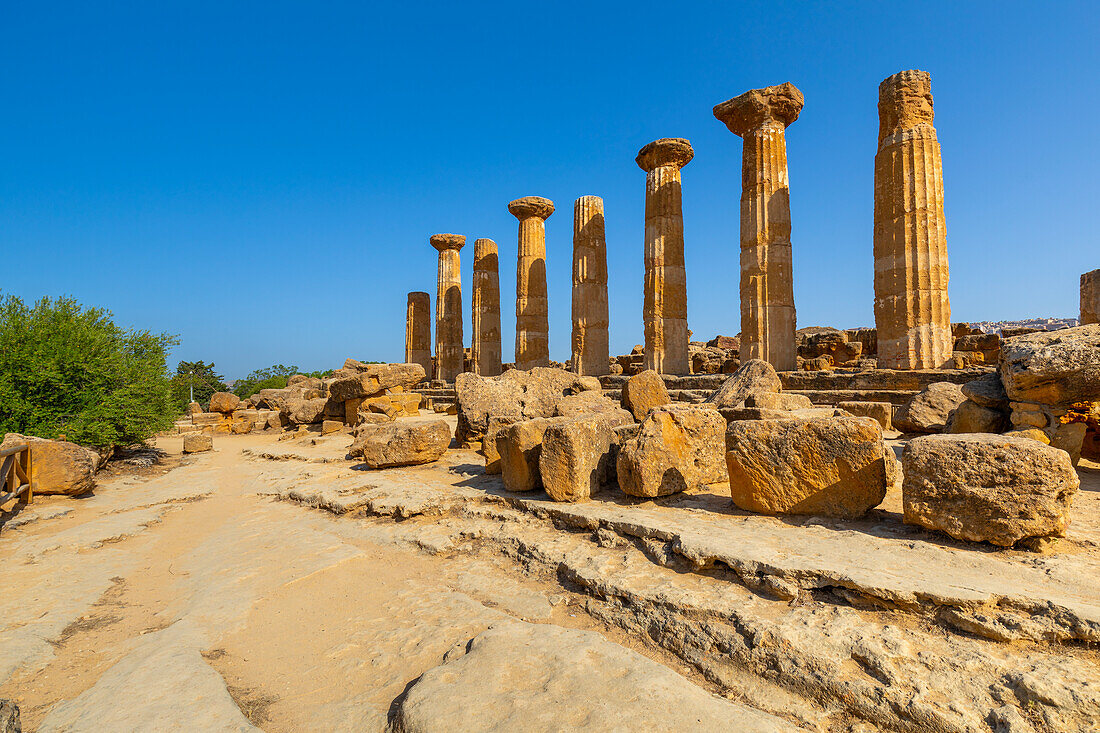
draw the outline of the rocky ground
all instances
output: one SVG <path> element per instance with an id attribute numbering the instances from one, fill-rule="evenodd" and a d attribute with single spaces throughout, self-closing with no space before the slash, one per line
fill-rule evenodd
<path id="1" fill-rule="evenodd" d="M 378 730 L 411 731 L 593 729 L 604 730 L 1095 731 L 1100 710 L 1100 465 L 1083 460 L 1069 535 L 1048 555 L 967 544 L 902 524 L 898 487 L 863 520 L 764 517 L 736 511 L 725 485 L 650 501 L 629 499 L 613 488 L 582 504 L 551 503 L 543 493 L 509 494 L 476 453 L 452 448 L 437 464 L 365 472 L 344 458 L 352 439 L 346 435 L 280 441 L 274 434 L 216 436 L 214 452 L 178 458 L 182 438 L 158 439 L 178 468 L 107 477 L 90 497 L 43 497 L 1 527 L 0 696 L 18 700 L 25 730 Z"/>

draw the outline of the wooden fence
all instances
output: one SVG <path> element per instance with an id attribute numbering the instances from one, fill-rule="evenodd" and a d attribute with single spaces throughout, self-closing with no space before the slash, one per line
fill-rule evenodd
<path id="1" fill-rule="evenodd" d="M 22 497 L 23 501 L 28 504 L 32 503 L 34 493 L 37 488 L 37 473 L 33 459 L 32 450 L 29 445 L 16 445 L 0 450 L 0 465 L 0 505 L 4 505 L 13 499 Z"/>

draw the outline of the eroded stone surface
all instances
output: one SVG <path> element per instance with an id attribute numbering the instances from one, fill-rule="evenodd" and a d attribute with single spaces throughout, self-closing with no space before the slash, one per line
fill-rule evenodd
<path id="1" fill-rule="evenodd" d="M 471 356 L 475 373 L 486 376 L 495 376 L 501 374 L 502 364 L 501 349 L 499 267 L 497 245 L 493 240 L 484 238 L 475 240 L 473 278 L 472 312 L 473 316 Z"/>
<path id="2" fill-rule="evenodd" d="M 732 728 L 745 733 L 799 730 L 785 720 L 713 696 L 666 668 L 595 633 L 513 622 L 494 626 L 469 641 L 465 648 L 448 654 L 443 664 L 419 677 L 402 702 L 393 729 L 400 733 L 428 733 L 432 731 L 512 731 L 582 730 L 598 731 L 623 730 L 724 730 Z M 599 680 L 598 692 L 593 690 L 593 681 Z"/>
<path id="3" fill-rule="evenodd" d="M 896 474 L 893 453 L 883 442 L 881 426 L 869 417 L 801 418 L 731 422 L 726 433 L 726 460 L 733 503 L 742 509 L 767 514 L 810 514 L 858 518 L 881 503 Z"/>
<path id="4" fill-rule="evenodd" d="M 897 429 L 905 432 L 926 433 L 943 432 L 954 410 L 967 400 L 959 385 L 947 382 L 937 382 L 930 385 L 915 396 L 905 405 L 895 412 L 893 422 Z"/>
<path id="5" fill-rule="evenodd" d="M 509 202 L 508 209 L 519 221 L 516 299 L 516 328 L 515 361 L 516 369 L 523 370 L 549 366 L 547 286 L 546 288 L 546 260 L 545 221 L 554 211 L 553 201 L 541 197 L 529 196 Z"/>
<path id="6" fill-rule="evenodd" d="M 572 369 L 579 374 L 596 376 L 609 373 L 609 310 L 607 284 L 608 280 L 603 200 L 596 196 L 582 196 L 575 201 L 574 210 L 572 292 Z"/>
<path id="7" fill-rule="evenodd" d="M 435 234 L 430 237 L 430 244 L 438 250 L 437 296 L 436 303 L 436 330 L 435 347 L 436 353 L 435 378 L 452 383 L 457 375 L 463 372 L 463 341 L 461 275 L 459 251 L 465 244 L 465 236 L 453 234 Z"/>
<path id="8" fill-rule="evenodd" d="M 649 498 L 667 495 L 725 480 L 726 474 L 722 451 L 722 437 L 726 420 L 710 405 L 671 404 L 654 408 L 643 421 L 638 434 L 621 444 L 617 459 L 618 486 L 628 495 Z"/>
<path id="9" fill-rule="evenodd" d="M 621 398 L 622 404 L 625 409 L 631 412 L 635 420 L 641 422 L 653 408 L 671 403 L 667 389 L 662 378 L 656 371 L 646 370 L 629 378 L 623 386 Z"/>
<path id="10" fill-rule="evenodd" d="M 739 369 L 720 386 L 706 401 L 720 408 L 734 408 L 742 406 L 748 397 L 765 392 L 778 393 L 781 389 L 781 383 L 774 367 L 769 363 L 761 359 L 752 359 L 743 363 Z"/>
<path id="11" fill-rule="evenodd" d="M 428 420 L 419 422 L 399 422 L 367 425 L 362 428 L 348 452 L 353 457 L 361 458 L 363 463 L 371 468 L 384 468 L 422 464 L 436 460 L 444 454 L 451 440 L 451 429 L 444 420 Z"/>
<path id="12" fill-rule="evenodd" d="M 432 355 L 430 295 L 426 292 L 408 292 L 407 300 L 405 358 L 405 362 L 419 364 L 427 376 L 433 373 Z"/>
<path id="13" fill-rule="evenodd" d="M 1026 538 L 1064 535 L 1067 525 L 1069 507 L 1080 483 L 1066 453 L 1033 440 L 1011 436 L 979 435 L 945 435 L 916 438 L 905 447 L 902 460 L 904 473 L 903 486 L 905 522 L 943 531 L 956 538 L 1008 546 Z"/>

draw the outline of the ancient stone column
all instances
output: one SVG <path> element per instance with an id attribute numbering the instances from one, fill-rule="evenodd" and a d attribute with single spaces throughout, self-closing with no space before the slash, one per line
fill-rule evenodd
<path id="1" fill-rule="evenodd" d="M 545 262 L 545 221 L 554 211 L 553 202 L 546 198 L 531 196 L 509 202 L 508 209 L 519 221 L 516 302 L 516 326 L 515 359 L 516 368 L 522 370 L 549 365 L 547 292 Z"/>
<path id="2" fill-rule="evenodd" d="M 939 368 L 952 360 L 953 344 L 948 286 L 949 271 L 947 254 L 941 152 L 933 122 L 934 115 L 929 73 L 910 69 L 886 78 L 879 86 L 880 142 L 875 160 L 875 192 L 874 209 L 875 311 L 879 368 L 908 369 Z"/>
<path id="3" fill-rule="evenodd" d="M 603 200 L 596 196 L 582 196 L 576 200 L 574 210 L 572 295 L 572 368 L 579 375 L 598 376 L 609 373 L 609 313 L 607 283 L 606 249 Z"/>
<path id="4" fill-rule="evenodd" d="M 1100 268 L 1081 275 L 1080 282 L 1080 324 L 1100 323 Z"/>
<path id="5" fill-rule="evenodd" d="M 409 292 L 407 302 L 406 341 L 405 346 L 405 362 L 420 364 L 425 370 L 425 375 L 432 375 L 430 295 L 425 292 Z"/>
<path id="6" fill-rule="evenodd" d="M 691 372 L 688 355 L 687 296 L 680 169 L 693 159 L 693 150 L 689 142 L 681 138 L 667 138 L 650 142 L 639 151 L 635 161 L 647 174 L 646 184 L 644 261 L 645 265 L 643 315 L 645 338 L 644 367 L 663 374 L 686 375 Z"/>
<path id="7" fill-rule="evenodd" d="M 439 251 L 438 266 L 438 286 L 436 306 L 436 379 L 451 383 L 463 370 L 464 349 L 463 340 L 461 283 L 459 251 L 465 244 L 465 236 L 452 234 L 435 234 L 430 237 L 430 244 Z"/>
<path id="8" fill-rule="evenodd" d="M 803 106 L 803 94 L 790 82 L 775 86 L 753 90 L 715 106 L 712 113 L 734 133 L 743 138 L 740 251 L 741 360 L 760 359 L 767 361 L 777 370 L 794 370 L 796 366 L 796 314 L 793 292 L 791 226 L 785 129 L 796 120 Z"/>
<path id="9" fill-rule="evenodd" d="M 502 370 L 500 320 L 500 306 L 497 245 L 492 239 L 475 239 L 473 277 L 472 310 L 472 344 L 471 353 L 474 372 L 484 376 L 498 376 Z"/>

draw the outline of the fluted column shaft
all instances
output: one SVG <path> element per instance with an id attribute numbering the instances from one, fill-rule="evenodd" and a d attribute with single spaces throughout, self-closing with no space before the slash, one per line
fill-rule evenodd
<path id="1" fill-rule="evenodd" d="M 465 237 L 458 235 L 432 235 L 431 242 L 439 252 L 438 265 L 438 288 L 436 306 L 436 378 L 451 383 L 463 370 L 464 362 L 460 262 L 459 251 L 465 242 Z"/>
<path id="2" fill-rule="evenodd" d="M 574 211 L 572 296 L 572 368 L 579 375 L 599 376 L 609 372 L 609 318 L 605 230 L 603 200 L 596 196 L 584 196 L 576 199 Z"/>
<path id="3" fill-rule="evenodd" d="M 785 129 L 797 119 L 803 105 L 803 94 L 790 82 L 779 85 L 750 91 L 716 106 L 713 114 L 743 140 L 740 239 L 740 264 L 741 360 L 763 359 L 779 371 L 796 369 L 796 311 L 794 302 L 789 187 Z"/>
<path id="4" fill-rule="evenodd" d="M 502 370 L 500 319 L 500 303 L 498 265 L 498 251 L 496 243 L 490 239 L 476 239 L 474 246 L 473 287 L 472 300 L 472 360 L 475 373 L 485 376 L 498 376 Z"/>
<path id="5" fill-rule="evenodd" d="M 684 251 L 681 170 L 694 156 L 689 141 L 679 138 L 668 138 L 651 142 L 639 152 L 635 162 L 648 173 L 646 179 L 643 318 L 645 338 L 644 367 L 664 374 L 685 375 L 691 373 L 688 355 L 687 284 Z"/>
<path id="6" fill-rule="evenodd" d="M 880 136 L 875 166 L 874 247 L 875 273 L 875 311 L 879 368 L 922 369 L 943 367 L 951 359 L 953 347 L 948 289 L 949 271 L 946 243 L 943 179 L 940 148 L 933 123 L 934 116 L 929 73 L 918 71 L 903 71 L 884 80 L 879 88 Z"/>
<path id="7" fill-rule="evenodd" d="M 1081 275 L 1080 282 L 1080 324 L 1100 323 L 1100 268 Z"/>
<path id="8" fill-rule="evenodd" d="M 509 203 L 509 211 L 519 220 L 516 301 L 516 322 L 515 363 L 517 369 L 526 370 L 539 366 L 549 366 L 548 330 L 548 307 L 546 273 L 545 219 L 553 213 L 553 203 L 541 197 L 526 197 Z"/>
<path id="9" fill-rule="evenodd" d="M 741 359 L 764 359 L 779 371 L 796 369 L 796 312 L 794 303 L 789 187 L 784 125 L 770 120 L 744 136 L 742 177 L 740 258 L 741 268 L 741 310 L 742 318 Z"/>
<path id="10" fill-rule="evenodd" d="M 432 361 L 430 295 L 425 292 L 409 292 L 407 300 L 407 310 L 405 356 L 405 362 L 420 364 L 424 369 L 426 375 L 432 375 Z"/>

